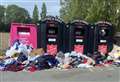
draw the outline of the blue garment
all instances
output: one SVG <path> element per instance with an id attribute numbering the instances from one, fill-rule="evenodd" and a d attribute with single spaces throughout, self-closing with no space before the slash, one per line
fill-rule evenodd
<path id="1" fill-rule="evenodd" d="M 40 69 L 38 70 L 53 68 L 51 67 L 57 66 L 58 62 L 55 58 L 54 56 L 50 55 L 42 55 L 44 56 L 40 56 L 36 58 L 34 62 L 36 67 L 38 68 L 36 69 Z"/>
<path id="2" fill-rule="evenodd" d="M 16 39 L 12 46 L 16 49 L 14 50 L 18 50 L 19 44 L 20 46 L 20 42 L 17 38 L 17 41 Z"/>
<path id="3" fill-rule="evenodd" d="M 23 62 L 29 58 L 24 54 L 22 53 L 21 52 L 17 59 L 18 62 Z"/>

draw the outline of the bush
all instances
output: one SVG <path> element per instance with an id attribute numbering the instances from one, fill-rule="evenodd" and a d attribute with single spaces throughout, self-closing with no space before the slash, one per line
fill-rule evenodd
<path id="1" fill-rule="evenodd" d="M 5 54 L 5 52 L 1 50 L 0 51 L 0 56 L 4 56 Z"/>

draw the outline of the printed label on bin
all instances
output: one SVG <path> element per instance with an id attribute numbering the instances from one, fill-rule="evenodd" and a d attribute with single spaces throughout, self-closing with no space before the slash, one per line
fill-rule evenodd
<path id="1" fill-rule="evenodd" d="M 19 35 L 30 35 L 30 32 L 18 32 Z"/>
<path id="2" fill-rule="evenodd" d="M 99 45 L 98 47 L 98 51 L 103 53 L 104 54 L 108 53 L 107 52 L 107 45 L 103 44 L 104 45 Z"/>
<path id="3" fill-rule="evenodd" d="M 51 42 L 56 42 L 56 39 L 54 38 L 49 38 L 48 41 Z"/>
<path id="4" fill-rule="evenodd" d="M 50 44 L 52 45 L 47 45 L 47 53 L 51 55 L 56 55 L 57 51 L 57 45 L 56 45 Z"/>
<path id="5" fill-rule="evenodd" d="M 84 51 L 84 45 L 74 45 L 74 51 L 81 53 L 85 52 Z"/>
<path id="6" fill-rule="evenodd" d="M 83 42 L 83 39 L 76 39 L 76 42 Z"/>
<path id="7" fill-rule="evenodd" d="M 100 43 L 106 43 L 108 41 L 104 40 L 100 40 Z"/>

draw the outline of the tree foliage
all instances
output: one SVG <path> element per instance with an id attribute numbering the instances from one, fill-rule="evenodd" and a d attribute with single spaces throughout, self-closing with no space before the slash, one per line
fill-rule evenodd
<path id="1" fill-rule="evenodd" d="M 33 12 L 33 17 L 32 15 L 33 20 L 32 18 L 33 22 L 33 23 L 37 23 L 39 19 L 39 13 L 37 5 L 35 5 Z"/>
<path id="2" fill-rule="evenodd" d="M 5 9 L 1 4 L 0 6 L 0 31 L 4 31 L 4 15 Z"/>
<path id="3" fill-rule="evenodd" d="M 0 5 L 0 23 L 4 21 L 4 14 L 5 10 L 4 6 Z"/>
<path id="4" fill-rule="evenodd" d="M 65 1 L 61 0 L 61 8 L 60 13 L 61 19 L 62 17 L 65 21 L 66 22 L 76 19 L 85 19 L 87 15 L 88 11 L 88 9 L 91 5 L 92 0 L 91 2 L 91 0 L 63 0 Z"/>
<path id="5" fill-rule="evenodd" d="M 42 5 L 42 6 L 41 19 L 44 19 L 46 17 L 47 11 L 46 5 L 44 1 Z"/>
<path id="6" fill-rule="evenodd" d="M 108 21 L 114 24 L 116 28 L 117 31 L 120 31 L 120 7 L 119 3 L 120 5 L 120 0 L 61 0 L 61 4 L 60 17 L 66 22 L 68 22 L 76 19 L 80 19 L 85 20 L 91 23 L 92 23 L 103 20 Z"/>
<path id="7" fill-rule="evenodd" d="M 19 7 L 16 5 L 9 5 L 6 10 L 6 21 L 4 21 L 8 24 L 13 23 L 11 22 L 16 22 L 23 23 L 27 21 L 28 19 L 29 18 L 30 18 L 28 11 L 23 8 Z"/>
<path id="8" fill-rule="evenodd" d="M 10 29 L 10 25 L 12 22 L 25 23 L 30 23 L 31 21 L 31 19 L 29 15 L 29 12 L 25 9 L 16 5 L 8 5 L 7 8 L 4 8 L 4 7 L 0 5 L 0 31 L 4 31 L 8 32 Z"/>

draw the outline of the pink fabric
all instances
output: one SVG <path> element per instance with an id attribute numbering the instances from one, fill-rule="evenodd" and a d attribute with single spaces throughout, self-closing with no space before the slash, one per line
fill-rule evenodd
<path id="1" fill-rule="evenodd" d="M 35 66 L 31 66 L 28 70 L 31 72 L 33 72 L 37 71 L 37 68 Z"/>
<path id="2" fill-rule="evenodd" d="M 47 45 L 47 53 L 51 55 L 56 55 L 57 53 L 57 45 L 56 45 L 50 44 L 52 45 Z"/>
<path id="3" fill-rule="evenodd" d="M 84 51 L 84 45 L 74 45 L 74 51 L 76 51 L 78 53 L 83 53 Z"/>
<path id="4" fill-rule="evenodd" d="M 103 53 L 104 54 L 108 53 L 107 52 L 107 45 L 103 44 L 104 45 L 99 45 L 98 47 L 98 51 Z"/>

